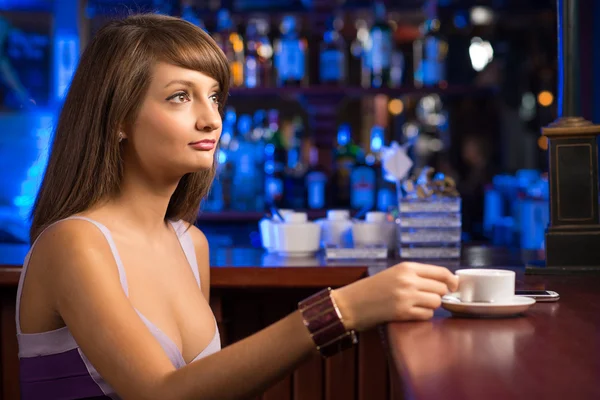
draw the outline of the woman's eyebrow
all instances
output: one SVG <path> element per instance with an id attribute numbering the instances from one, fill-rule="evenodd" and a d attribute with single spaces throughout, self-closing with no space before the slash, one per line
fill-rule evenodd
<path id="1" fill-rule="evenodd" d="M 173 80 L 166 84 L 165 87 L 166 88 L 173 85 L 178 84 L 191 88 L 194 88 L 196 85 L 192 82 L 188 80 L 184 80 L 178 79 L 177 80 Z M 220 91 L 220 85 L 217 81 L 217 83 L 214 83 L 211 87 L 211 91 L 214 90 Z"/>
<path id="2" fill-rule="evenodd" d="M 175 84 L 179 84 L 183 85 L 187 87 L 194 87 L 194 85 L 191 81 L 185 80 L 173 80 L 171 81 L 165 85 L 165 88 Z"/>

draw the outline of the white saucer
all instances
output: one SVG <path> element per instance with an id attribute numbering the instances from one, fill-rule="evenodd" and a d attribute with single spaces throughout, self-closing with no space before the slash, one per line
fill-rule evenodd
<path id="1" fill-rule="evenodd" d="M 517 296 L 505 301 L 494 303 L 470 302 L 462 302 L 456 294 L 450 294 L 442 297 L 442 307 L 457 316 L 486 317 L 507 317 L 516 315 L 524 312 L 536 302 L 533 298 Z"/>

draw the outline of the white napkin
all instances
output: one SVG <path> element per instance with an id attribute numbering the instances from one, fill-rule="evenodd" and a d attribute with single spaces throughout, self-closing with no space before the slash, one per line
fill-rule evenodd
<path id="1" fill-rule="evenodd" d="M 382 166 L 386 174 L 387 174 L 395 178 L 397 182 L 403 180 L 407 175 L 413 165 L 413 162 L 407 154 L 405 147 L 401 146 L 395 141 L 388 147 L 382 147 Z"/>

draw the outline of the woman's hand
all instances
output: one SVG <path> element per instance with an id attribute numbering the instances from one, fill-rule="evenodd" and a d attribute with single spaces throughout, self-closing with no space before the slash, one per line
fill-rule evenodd
<path id="1" fill-rule="evenodd" d="M 382 323 L 393 321 L 426 320 L 431 318 L 435 309 L 441 305 L 441 297 L 449 292 L 456 291 L 458 286 L 458 278 L 446 268 L 442 267 L 411 262 L 403 262 L 373 276 L 358 281 L 333 291 L 333 295 L 342 315 L 346 328 L 361 331 L 368 329 Z"/>

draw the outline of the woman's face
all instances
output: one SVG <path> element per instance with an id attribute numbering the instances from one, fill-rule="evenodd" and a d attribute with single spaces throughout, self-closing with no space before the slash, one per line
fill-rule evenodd
<path id="1" fill-rule="evenodd" d="M 221 134 L 221 118 L 218 107 L 219 84 L 216 80 L 202 73 L 165 63 L 157 63 L 154 68 L 150 84 L 137 118 L 130 132 L 125 132 L 127 140 L 126 157 L 132 157 L 135 163 L 148 173 L 167 178 L 180 177 L 185 174 L 212 168 L 215 150 Z"/>

